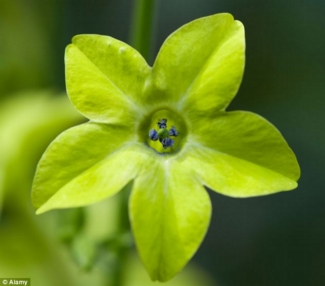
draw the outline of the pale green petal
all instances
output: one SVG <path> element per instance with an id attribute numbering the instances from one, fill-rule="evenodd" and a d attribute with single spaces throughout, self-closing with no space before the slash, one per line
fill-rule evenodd
<path id="1" fill-rule="evenodd" d="M 134 144 L 125 145 L 79 175 L 60 188 L 48 201 L 38 209 L 37 213 L 39 214 L 52 209 L 61 208 L 68 208 L 88 205 L 102 200 L 115 194 L 136 177 L 147 155 L 143 150 L 144 146 L 139 144 L 134 143 Z"/>
<path id="2" fill-rule="evenodd" d="M 185 94 L 182 108 L 187 111 L 190 118 L 192 114 L 202 116 L 214 116 L 216 111 L 223 110 L 227 107 L 237 92 L 241 83 L 244 70 L 245 60 L 245 41 L 244 28 L 241 22 L 235 21 L 229 26 L 221 42 L 207 61 L 194 81 Z"/>
<path id="3" fill-rule="evenodd" d="M 187 168 L 182 168 L 182 164 L 176 160 L 172 159 L 157 158 L 155 162 L 148 162 L 147 169 L 143 171 L 139 177 L 135 180 L 130 200 L 130 213 L 133 230 L 138 250 L 145 266 L 152 280 L 166 281 L 170 279 L 182 269 L 187 262 L 193 255 L 199 246 L 206 232 L 209 223 L 211 212 L 211 206 L 208 194 L 191 172 Z"/>
<path id="4" fill-rule="evenodd" d="M 89 118 L 95 121 L 125 124 L 127 121 L 132 123 L 137 114 L 141 114 L 141 109 L 137 106 L 142 99 L 141 94 L 146 80 L 150 73 L 150 68 L 140 54 L 132 48 L 124 43 L 107 36 L 91 35 L 81 35 L 73 38 L 73 43 L 67 47 L 65 59 L 66 69 L 66 81 L 68 94 L 72 102 L 80 112 Z"/>
<path id="5" fill-rule="evenodd" d="M 297 187 L 296 181 L 276 172 L 261 166 L 239 158 L 234 157 L 200 145 L 189 144 L 187 147 L 188 154 L 183 162 L 183 168 L 189 168 L 196 171 L 197 176 L 199 177 L 202 184 L 217 192 L 228 196 L 241 198 L 248 197 L 266 195 L 282 191 L 292 190 Z"/>
<path id="6" fill-rule="evenodd" d="M 245 46 L 243 25 L 239 22 L 234 20 L 230 14 L 218 14 L 212 16 L 201 18 L 191 22 L 185 25 L 172 34 L 164 43 L 158 55 L 152 71 L 152 88 L 147 95 L 149 101 L 153 103 L 157 102 L 166 103 L 175 103 L 177 108 L 181 111 L 185 108 L 193 109 L 200 112 L 215 109 L 224 109 L 228 104 L 236 93 L 240 84 L 243 72 L 244 64 L 244 54 Z"/>
<path id="7" fill-rule="evenodd" d="M 33 185 L 32 198 L 34 206 L 38 208 L 45 204 L 42 211 L 60 207 L 75 206 L 93 202 L 97 200 L 102 196 L 106 196 L 119 190 L 116 189 L 121 185 L 121 187 L 133 178 L 131 167 L 125 170 L 119 168 L 125 163 L 121 158 L 120 152 L 116 152 L 122 145 L 126 141 L 133 137 L 128 129 L 101 124 L 93 123 L 87 123 L 67 130 L 54 140 L 44 154 L 38 166 Z M 96 192 L 95 187 L 101 184 L 100 176 L 103 176 L 102 180 L 109 180 L 112 176 L 112 182 L 106 186 L 114 185 L 114 187 L 109 187 L 99 188 Z M 126 178 L 120 178 L 117 176 L 123 176 L 125 171 Z"/>
<path id="8" fill-rule="evenodd" d="M 253 113 L 241 111 L 236 111 L 232 112 L 225 112 L 220 114 L 214 119 L 207 122 L 205 120 L 197 118 L 197 124 L 193 133 L 193 140 L 217 151 L 223 153 L 245 160 L 269 169 L 293 180 L 297 181 L 300 176 L 300 169 L 297 161 L 295 155 L 279 131 L 270 123 L 265 119 L 258 115 Z"/>
<path id="9" fill-rule="evenodd" d="M 276 128 L 260 116 L 247 112 L 238 111 L 220 114 L 213 120 L 208 123 L 200 120 L 195 132 L 188 140 L 185 153 L 184 168 L 188 167 L 196 171 L 203 184 L 216 191 L 229 196 L 238 197 L 245 197 L 263 195 L 269 194 L 281 191 L 291 190 L 297 187 L 297 181 L 300 175 L 300 169 L 294 154 Z"/>

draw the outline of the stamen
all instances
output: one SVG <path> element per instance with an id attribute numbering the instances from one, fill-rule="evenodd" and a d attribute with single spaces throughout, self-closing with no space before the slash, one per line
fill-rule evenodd
<path id="1" fill-rule="evenodd" d="M 165 129 L 167 126 L 167 119 L 160 119 L 157 123 L 157 124 L 160 129 Z"/>
<path id="2" fill-rule="evenodd" d="M 161 142 L 163 146 L 164 149 L 169 148 L 167 147 L 172 147 L 174 144 L 174 140 L 173 140 L 170 138 L 164 138 Z"/>
<path id="3" fill-rule="evenodd" d="M 153 129 L 149 131 L 149 138 L 154 141 L 157 141 L 159 137 L 158 134 L 158 132 L 154 129 Z"/>
<path id="4" fill-rule="evenodd" d="M 175 136 L 175 138 L 178 134 L 178 131 L 177 131 L 175 126 L 171 126 L 173 127 L 169 130 L 169 135 L 171 136 Z"/>

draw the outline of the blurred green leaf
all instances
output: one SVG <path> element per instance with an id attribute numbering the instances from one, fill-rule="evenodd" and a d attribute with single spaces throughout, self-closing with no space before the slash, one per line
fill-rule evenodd
<path id="1" fill-rule="evenodd" d="M 52 286 L 63 285 L 89 285 L 90 281 L 99 284 L 102 279 L 100 275 L 77 275 L 78 270 L 71 262 L 64 249 L 60 246 L 55 238 L 53 224 L 53 214 L 38 220 L 34 213 L 29 197 L 33 174 L 38 160 L 48 143 L 62 130 L 84 120 L 72 107 L 66 97 L 56 96 L 51 91 L 38 91 L 18 94 L 2 103 L 0 109 L 0 172 L 1 182 L 0 191 L 2 198 L 0 228 L 0 242 L 2 246 L 0 254 L 0 277 L 31 277 L 34 285 L 48 285 Z"/>
<path id="2" fill-rule="evenodd" d="M 30 186 L 33 174 L 38 160 L 46 146 L 56 135 L 66 128 L 83 121 L 83 119 L 73 108 L 69 101 L 63 96 L 55 96 L 53 92 L 47 91 L 36 91 L 14 95 L 1 104 L 0 109 L 0 132 L 1 136 L 0 145 L 0 178 L 2 178 L 0 186 L 0 194 L 8 193 L 8 199 L 13 200 L 17 203 L 28 199 L 28 192 L 24 193 L 20 190 L 26 190 L 27 186 Z M 19 180 L 16 179 L 18 174 Z"/>

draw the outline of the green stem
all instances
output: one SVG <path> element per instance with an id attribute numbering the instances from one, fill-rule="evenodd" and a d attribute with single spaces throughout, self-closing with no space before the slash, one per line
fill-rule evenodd
<path id="1" fill-rule="evenodd" d="M 138 50 L 147 61 L 149 60 L 151 47 L 153 26 L 155 0 L 135 0 L 135 6 L 132 25 L 131 44 L 134 48 Z"/>

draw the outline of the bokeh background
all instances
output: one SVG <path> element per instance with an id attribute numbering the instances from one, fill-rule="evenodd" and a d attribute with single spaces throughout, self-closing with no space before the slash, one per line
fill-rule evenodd
<path id="1" fill-rule="evenodd" d="M 246 199 L 233 199 L 209 191 L 213 204 L 213 216 L 207 236 L 191 263 L 172 285 L 271 286 L 325 286 L 325 119 L 325 2 L 321 0 L 159 0 L 156 6 L 151 64 L 165 38 L 182 25 L 199 17 L 221 12 L 229 12 L 246 25 L 247 59 L 244 79 L 238 94 L 229 109 L 253 111 L 268 119 L 280 130 L 296 154 L 302 171 L 298 189 L 270 196 Z M 37 162 L 50 141 L 63 130 L 84 121 L 71 107 L 64 93 L 64 49 L 74 35 L 84 33 L 106 34 L 129 43 L 132 14 L 134 2 L 130 0 L 43 0 L 0 0 L 0 201 L 1 205 L 0 234 L 0 277 L 32 277 L 32 285 L 102 285 L 104 278 L 97 267 L 86 273 L 79 268 L 89 269 L 93 260 L 92 239 L 97 240 L 106 235 L 95 231 L 93 225 L 111 225 L 115 215 L 112 201 L 100 203 L 102 207 L 88 208 L 84 210 L 54 212 L 35 217 L 29 197 L 32 178 Z M 129 285 L 150 285 L 135 254 L 127 271 Z M 82 231 L 88 234 L 89 241 L 73 240 L 72 247 L 69 238 L 79 232 L 64 223 L 84 216 L 88 218 Z M 106 258 L 102 264 L 108 266 L 110 258 Z"/>

